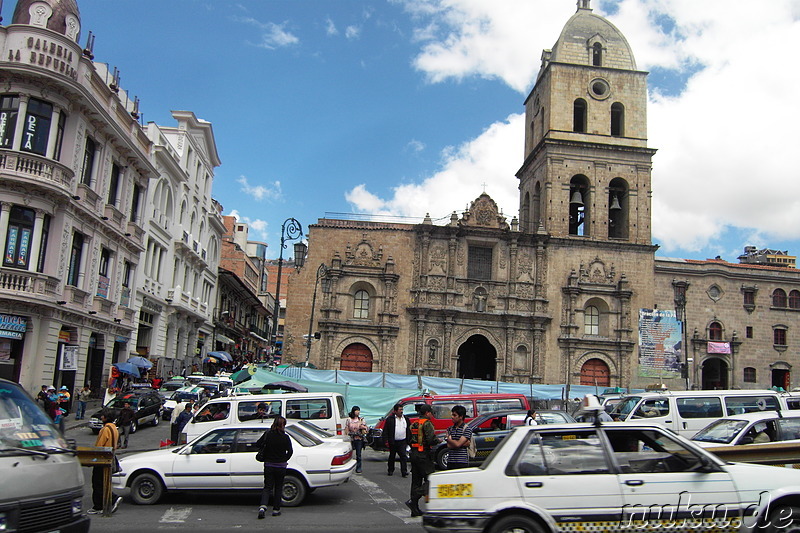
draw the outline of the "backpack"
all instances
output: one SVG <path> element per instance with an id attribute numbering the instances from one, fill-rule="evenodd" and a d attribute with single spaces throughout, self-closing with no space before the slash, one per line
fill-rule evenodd
<path id="1" fill-rule="evenodd" d="M 476 457 L 477 451 L 475 443 L 474 438 L 470 438 L 467 450 L 469 458 L 474 458 Z"/>

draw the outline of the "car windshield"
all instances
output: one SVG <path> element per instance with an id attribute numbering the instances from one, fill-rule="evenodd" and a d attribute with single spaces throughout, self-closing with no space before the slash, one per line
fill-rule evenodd
<path id="1" fill-rule="evenodd" d="M 125 403 L 130 403 L 132 408 L 136 408 L 139 402 L 139 398 L 115 398 L 109 402 L 106 406 L 110 408 L 122 409 Z"/>
<path id="2" fill-rule="evenodd" d="M 320 440 L 318 438 L 302 428 L 295 426 L 287 426 L 285 429 L 286 433 L 291 435 L 301 446 L 308 447 L 314 446 L 324 443 Z"/>
<path id="3" fill-rule="evenodd" d="M 170 391 L 174 391 L 185 386 L 185 385 L 182 381 L 180 382 L 170 382 L 163 384 L 161 388 Z"/>
<path id="4" fill-rule="evenodd" d="M 0 453 L 4 455 L 13 455 L 39 452 L 44 449 L 53 448 L 65 448 L 66 444 L 51 420 L 19 386 L 15 384 L 2 382 L 0 386 Z"/>
<path id="5" fill-rule="evenodd" d="M 326 430 L 308 421 L 301 420 L 296 424 L 302 426 L 306 430 L 311 433 L 319 437 L 324 438 L 330 438 L 335 436 Z"/>
<path id="6" fill-rule="evenodd" d="M 694 441 L 718 443 L 721 444 L 730 444 L 746 425 L 747 427 L 748 422 L 743 420 L 726 419 L 722 419 L 714 422 L 697 433 L 692 439 Z"/>
<path id="7" fill-rule="evenodd" d="M 178 391 L 170 398 L 178 402 L 188 400 L 197 400 L 199 396 L 197 392 Z"/>
<path id="8" fill-rule="evenodd" d="M 641 399 L 641 397 L 635 396 L 631 396 L 624 398 L 615 406 L 611 412 L 612 416 L 617 415 L 621 418 L 625 417 L 632 412 Z"/>

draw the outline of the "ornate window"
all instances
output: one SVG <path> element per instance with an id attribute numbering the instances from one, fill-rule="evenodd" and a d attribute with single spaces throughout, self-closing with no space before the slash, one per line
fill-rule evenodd
<path id="1" fill-rule="evenodd" d="M 492 280 L 492 259 L 493 251 L 491 247 L 479 246 L 472 245 L 468 247 L 468 277 L 471 279 L 488 280 Z"/>
<path id="2" fill-rule="evenodd" d="M 353 318 L 364 319 L 369 318 L 369 314 L 370 300 L 368 292 L 365 290 L 357 290 L 354 295 Z"/>
<path id="3" fill-rule="evenodd" d="M 594 306 L 589 306 L 585 309 L 584 316 L 584 335 L 599 335 L 600 320 L 600 316 L 598 308 Z"/>
<path id="4" fill-rule="evenodd" d="M 723 337 L 722 336 L 722 325 L 718 322 L 712 322 L 709 326 L 708 336 L 709 334 L 709 340 L 714 341 L 721 341 Z"/>
<path id="5" fill-rule="evenodd" d="M 783 308 L 787 306 L 787 299 L 786 292 L 782 289 L 775 289 L 772 296 L 772 307 L 779 307 Z"/>

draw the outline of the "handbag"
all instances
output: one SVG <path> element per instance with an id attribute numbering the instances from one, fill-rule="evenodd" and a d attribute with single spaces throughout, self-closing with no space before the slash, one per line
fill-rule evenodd
<path id="1" fill-rule="evenodd" d="M 265 449 L 263 446 L 256 454 L 256 460 L 259 462 L 265 462 Z"/>

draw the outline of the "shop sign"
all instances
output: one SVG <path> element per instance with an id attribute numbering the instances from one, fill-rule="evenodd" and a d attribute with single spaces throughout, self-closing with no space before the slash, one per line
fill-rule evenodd
<path id="1" fill-rule="evenodd" d="M 4 314 L 0 314 L 0 330 L 4 330 L 23 333 L 26 331 L 27 323 L 26 317 Z"/>
<path id="2" fill-rule="evenodd" d="M 78 345 L 61 345 L 62 347 L 59 370 L 64 371 L 78 370 Z"/>

